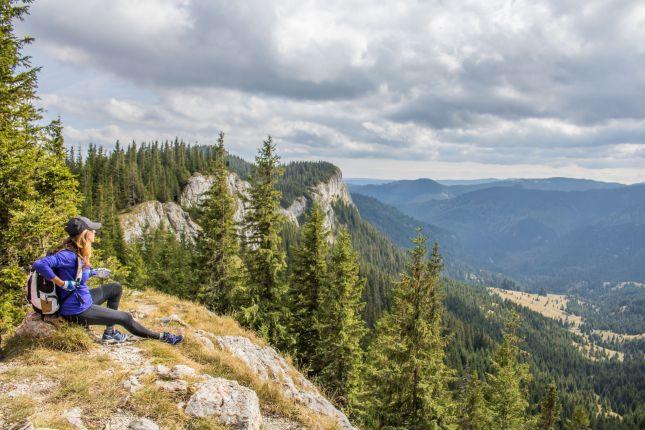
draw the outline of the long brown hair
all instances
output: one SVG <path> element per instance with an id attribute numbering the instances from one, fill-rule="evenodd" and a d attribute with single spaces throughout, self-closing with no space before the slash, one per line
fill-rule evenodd
<path id="1" fill-rule="evenodd" d="M 86 238 L 90 231 L 86 229 L 75 237 L 68 237 L 57 247 L 53 251 L 54 253 L 63 250 L 69 250 L 75 253 L 84 260 L 84 266 L 90 266 L 90 260 L 92 255 L 92 251 L 91 242 Z"/>

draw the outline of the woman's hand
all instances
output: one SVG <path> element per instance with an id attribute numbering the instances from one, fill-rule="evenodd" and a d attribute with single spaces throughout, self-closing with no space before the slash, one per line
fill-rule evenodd
<path id="1" fill-rule="evenodd" d="M 111 272 L 109 269 L 105 268 L 99 268 L 95 269 L 90 270 L 90 276 L 95 276 L 101 279 L 106 279 L 110 277 L 111 276 Z"/>
<path id="2" fill-rule="evenodd" d="M 72 291 L 76 289 L 79 283 L 77 281 L 73 280 L 69 281 L 64 281 L 64 284 L 61 286 L 60 287 L 67 291 Z"/>

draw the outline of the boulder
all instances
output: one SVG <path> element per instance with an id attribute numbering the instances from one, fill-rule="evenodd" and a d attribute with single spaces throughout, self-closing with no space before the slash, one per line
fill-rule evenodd
<path id="1" fill-rule="evenodd" d="M 210 378 L 198 385 L 197 390 L 189 400 L 184 411 L 189 415 L 202 418 L 211 417 L 215 418 L 225 425 L 240 429 L 251 430 L 260 430 L 262 423 L 262 418 L 257 394 L 251 389 L 241 386 L 239 383 L 221 378 Z"/>
<path id="2" fill-rule="evenodd" d="M 54 333 L 59 326 L 66 322 L 61 317 L 43 316 L 35 312 L 31 312 L 26 315 L 21 323 L 16 330 L 16 335 L 21 336 L 41 339 L 49 337 Z"/>

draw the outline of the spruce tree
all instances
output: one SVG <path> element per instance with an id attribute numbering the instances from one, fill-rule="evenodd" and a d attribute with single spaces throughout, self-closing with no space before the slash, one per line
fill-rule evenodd
<path id="1" fill-rule="evenodd" d="M 557 387 L 554 383 L 548 384 L 546 396 L 540 406 L 540 414 L 537 427 L 541 430 L 554 430 L 558 428 L 557 424 L 560 420 L 561 406 L 558 395 Z"/>
<path id="2" fill-rule="evenodd" d="M 591 429 L 589 417 L 588 413 L 582 405 L 576 405 L 573 412 L 572 418 L 568 420 L 565 426 L 566 430 L 589 430 Z"/>
<path id="3" fill-rule="evenodd" d="M 490 400 L 489 408 L 492 414 L 493 428 L 504 430 L 522 430 L 529 427 L 530 419 L 527 414 L 528 403 L 527 398 L 528 384 L 531 378 L 528 365 L 519 361 L 522 351 L 519 346 L 519 339 L 516 333 L 519 318 L 516 314 L 512 314 L 511 319 L 504 334 L 503 342 L 498 348 L 493 358 L 493 372 L 487 375 L 488 389 L 488 396 Z"/>
<path id="4" fill-rule="evenodd" d="M 490 429 L 490 413 L 487 409 L 484 394 L 484 385 L 475 371 L 465 385 L 461 398 L 458 416 L 458 420 L 459 428 L 463 430 L 485 430 Z"/>
<path id="5" fill-rule="evenodd" d="M 368 372 L 367 377 L 369 406 L 366 420 L 369 426 L 375 428 L 404 428 L 409 429 L 454 428 L 454 407 L 448 385 L 453 378 L 453 373 L 444 362 L 446 340 L 442 333 L 443 296 L 441 290 L 440 274 L 442 267 L 442 260 L 436 243 L 428 260 L 426 239 L 420 232 L 413 240 L 414 247 L 410 252 L 406 270 L 393 290 L 392 309 L 377 322 L 376 337 L 368 351 Z"/>
<path id="6" fill-rule="evenodd" d="M 214 178 L 211 188 L 205 193 L 204 198 L 199 207 L 197 219 L 202 228 L 197 238 L 196 244 L 197 252 L 197 270 L 200 274 L 198 294 L 198 299 L 210 309 L 222 313 L 231 313 L 239 303 L 238 297 L 242 286 L 242 267 L 239 255 L 239 246 L 234 218 L 236 207 L 235 199 L 230 193 L 228 182 L 228 171 L 226 165 L 226 152 L 224 146 L 224 134 L 220 133 L 218 139 L 215 158 L 211 170 Z"/>
<path id="7" fill-rule="evenodd" d="M 295 355 L 303 369 L 311 366 L 311 359 L 318 347 L 319 337 L 314 325 L 314 317 L 319 305 L 319 293 L 327 286 L 327 276 L 328 232 L 324 226 L 324 215 L 317 205 L 313 206 L 308 220 L 301 229 L 301 244 L 293 252 L 293 259 L 291 265 L 292 273 L 290 281 L 289 302 L 291 313 L 290 330 L 295 340 Z"/>
<path id="8" fill-rule="evenodd" d="M 30 37 L 20 38 L 15 36 L 13 27 L 15 20 L 21 20 L 29 10 L 26 5 L 9 0 L 0 0 L 0 267 L 0 332 L 16 323 L 23 316 L 21 309 L 25 271 L 31 263 L 64 237 L 63 227 L 68 218 L 76 214 L 79 197 L 76 180 L 67 167 L 60 122 L 56 120 L 48 126 L 40 126 L 41 114 L 35 106 L 38 68 L 32 67 L 28 56 L 22 54 L 23 47 L 32 41 Z"/>
<path id="9" fill-rule="evenodd" d="M 363 354 L 361 342 L 367 331 L 361 316 L 364 306 L 362 296 L 366 280 L 359 275 L 358 257 L 352 248 L 350 233 L 344 229 L 340 232 L 331 254 L 328 282 L 324 283 L 318 295 L 318 303 L 314 318 L 314 327 L 317 333 L 318 341 L 313 359 L 313 366 L 321 383 L 332 395 L 337 404 L 351 414 L 358 407 L 363 366 Z"/>
<path id="10" fill-rule="evenodd" d="M 287 348 L 292 346 L 288 334 L 287 321 L 289 317 L 287 303 L 287 283 L 285 277 L 285 254 L 280 245 L 280 229 L 284 219 L 279 206 L 281 193 L 276 187 L 279 178 L 283 172 L 272 138 L 268 136 L 255 159 L 255 165 L 253 169 L 244 222 L 245 228 L 244 241 L 244 258 L 248 273 L 247 291 L 244 299 L 245 303 L 241 313 L 241 320 L 255 330 L 272 344 Z"/>

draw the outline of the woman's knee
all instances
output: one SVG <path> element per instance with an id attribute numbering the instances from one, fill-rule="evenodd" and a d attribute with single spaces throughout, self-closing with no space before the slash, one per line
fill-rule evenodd
<path id="1" fill-rule="evenodd" d="M 117 296 L 121 296 L 122 294 L 122 285 L 119 283 L 112 283 L 111 282 L 110 287 L 111 285 L 112 295 Z"/>
<path id="2" fill-rule="evenodd" d="M 128 312 L 122 312 L 123 316 L 123 322 L 126 324 L 131 324 L 133 321 L 134 323 L 134 318 L 132 314 Z"/>

